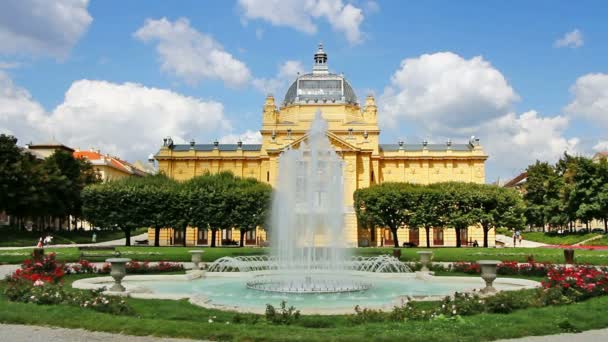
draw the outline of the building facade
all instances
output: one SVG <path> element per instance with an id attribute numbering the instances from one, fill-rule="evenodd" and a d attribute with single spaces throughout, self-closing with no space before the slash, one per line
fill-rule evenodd
<path id="1" fill-rule="evenodd" d="M 390 231 L 382 228 L 371 230 L 358 227 L 353 205 L 353 194 L 355 190 L 386 182 L 407 182 L 421 184 L 450 181 L 485 183 L 485 162 L 487 158 L 477 138 L 462 144 L 448 142 L 441 144 L 431 144 L 427 142 L 399 142 L 392 144 L 380 144 L 380 130 L 378 126 L 378 110 L 374 96 L 370 95 L 360 104 L 354 90 L 344 75 L 332 73 L 328 70 L 327 56 L 321 44 L 314 56 L 313 72 L 299 75 L 289 88 L 282 102 L 278 103 L 272 95 L 266 97 L 262 110 L 261 144 L 220 144 L 216 141 L 210 144 L 198 144 L 194 141 L 183 145 L 174 144 L 171 138 L 166 138 L 156 157 L 160 171 L 177 180 L 185 180 L 208 172 L 213 173 L 229 171 L 240 177 L 250 177 L 275 186 L 277 181 L 278 159 L 282 151 L 287 148 L 297 148 L 305 140 L 315 113 L 319 110 L 328 124 L 327 136 L 336 151 L 344 159 L 344 185 L 345 227 L 347 242 L 352 246 L 392 246 Z M 163 244 L 177 244 L 185 240 L 188 245 L 207 244 L 210 233 L 194 228 L 186 230 L 186 235 L 166 228 L 160 237 Z M 437 229 L 432 231 L 431 245 L 442 246 L 455 246 L 455 234 L 453 229 Z M 424 230 L 399 229 L 400 242 L 426 243 Z M 472 227 L 463 233 L 463 241 L 482 241 L 482 230 Z M 219 235 L 217 243 L 239 240 L 238 231 L 226 231 Z M 267 238 L 261 228 L 245 239 L 251 244 L 259 244 Z M 149 231 L 149 241 L 154 241 L 153 230 Z M 493 234 L 489 240 L 494 243 Z"/>
<path id="2" fill-rule="evenodd" d="M 75 158 L 88 160 L 102 181 L 105 182 L 133 176 L 140 177 L 148 175 L 146 171 L 136 166 L 118 158 L 107 154 L 103 154 L 98 150 L 91 149 L 89 150 L 81 150 L 77 149 L 72 153 Z"/>

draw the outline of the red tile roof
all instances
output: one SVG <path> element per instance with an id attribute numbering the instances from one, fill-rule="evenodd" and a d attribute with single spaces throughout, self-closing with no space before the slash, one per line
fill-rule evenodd
<path id="1" fill-rule="evenodd" d="M 97 151 L 82 151 L 76 150 L 73 154 L 75 158 L 84 158 L 90 161 L 95 164 L 95 162 L 104 164 L 115 168 L 126 173 L 132 174 L 137 173 L 134 169 L 134 167 L 127 162 L 114 157 L 108 155 L 104 155 Z"/>

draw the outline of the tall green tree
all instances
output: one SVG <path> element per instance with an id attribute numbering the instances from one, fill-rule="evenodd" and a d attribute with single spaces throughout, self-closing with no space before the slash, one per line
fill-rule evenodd
<path id="1" fill-rule="evenodd" d="M 524 191 L 523 198 L 526 204 L 526 208 L 525 215 L 528 223 L 538 227 L 542 227 L 543 232 L 547 224 L 558 224 L 565 219 L 561 216 L 562 209 L 560 197 L 560 193 L 563 183 L 561 176 L 556 172 L 555 168 L 548 163 L 538 161 L 527 168 L 527 180 L 523 187 Z"/>
<path id="2" fill-rule="evenodd" d="M 477 193 L 473 187 L 468 183 L 451 182 L 447 183 L 439 183 L 432 186 L 445 191 L 446 225 L 455 229 L 456 237 L 456 247 L 462 247 L 461 235 L 461 231 L 465 230 L 479 222 L 479 207 L 476 205 Z"/>
<path id="3" fill-rule="evenodd" d="M 268 222 L 268 216 L 270 212 L 272 193 L 272 189 L 270 185 L 262 183 L 252 179 L 243 179 L 237 183 L 237 188 L 230 193 L 234 198 L 230 201 L 235 203 L 230 216 L 234 227 L 240 230 L 240 237 L 239 246 L 244 247 L 244 237 L 248 231 L 255 231 L 256 227 L 263 226 Z"/>
<path id="4" fill-rule="evenodd" d="M 366 222 L 372 226 L 383 227 L 389 228 L 393 238 L 394 246 L 399 248 L 397 230 L 409 223 L 416 207 L 414 198 L 410 195 L 415 187 L 417 186 L 405 183 L 383 183 L 383 184 L 356 190 L 354 194 L 354 205 L 356 213 L 360 222 Z"/>
<path id="5" fill-rule="evenodd" d="M 436 187 L 422 187 L 418 188 L 412 189 L 413 199 L 415 200 L 413 214 L 410 220 L 410 226 L 424 229 L 426 234 L 426 247 L 430 249 L 430 242 L 431 228 L 443 228 L 447 221 L 447 210 L 449 210 L 447 205 L 445 192 Z"/>

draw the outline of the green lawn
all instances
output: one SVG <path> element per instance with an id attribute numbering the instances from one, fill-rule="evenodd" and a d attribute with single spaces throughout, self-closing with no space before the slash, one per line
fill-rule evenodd
<path id="1" fill-rule="evenodd" d="M 475 261 L 483 259 L 495 259 L 505 261 L 513 261 L 526 262 L 528 256 L 532 255 L 537 262 L 564 263 L 563 249 L 541 248 L 431 248 L 434 252 L 434 261 Z M 253 255 L 259 255 L 268 253 L 269 249 L 265 248 L 249 247 L 242 248 L 234 247 L 201 248 L 197 247 L 118 247 L 124 257 L 140 261 L 189 261 L 191 257 L 188 251 L 195 248 L 204 250 L 203 260 L 209 262 L 224 256 Z M 575 256 L 576 262 L 585 264 L 602 265 L 608 264 L 608 250 L 575 250 Z M 32 249 L 22 249 L 18 250 L 0 250 L 0 263 L 20 263 L 32 253 Z M 56 252 L 58 261 L 78 261 L 80 253 L 77 248 L 46 248 L 47 252 Z M 354 255 L 371 256 L 385 254 L 392 254 L 393 248 L 358 248 L 353 250 Z M 428 250 L 425 248 L 401 248 L 402 261 L 415 261 L 419 259 L 415 251 Z M 101 262 L 105 258 L 100 258 L 96 260 Z"/>
<path id="2" fill-rule="evenodd" d="M 4 228 L 0 230 L 0 247 L 10 247 L 33 246 L 37 244 L 39 238 L 46 233 L 22 231 L 11 229 L 4 229 Z M 52 244 L 72 244 L 91 243 L 92 233 L 91 231 L 58 231 L 50 233 L 53 237 Z M 120 230 L 116 231 L 104 230 L 96 231 L 97 238 L 97 242 L 101 242 L 122 239 L 125 237 L 124 232 Z M 132 233 L 133 236 L 147 232 L 147 228 L 141 228 Z"/>
<path id="3" fill-rule="evenodd" d="M 41 305 L 10 302 L 0 294 L 0 322 L 9 323 L 43 325 L 140 335 L 235 341 L 404 341 L 486 341 L 527 336 L 562 333 L 567 326 L 579 330 L 588 330 L 608 327 L 608 315 L 598 315 L 608 304 L 608 296 L 592 299 L 578 304 L 521 310 L 507 315 L 497 314 L 485 314 L 466 316 L 459 320 L 439 320 L 372 323 L 355 325 L 348 320 L 347 316 L 304 316 L 292 326 L 271 325 L 263 317 L 249 314 L 241 316 L 245 323 L 234 323 L 235 313 L 208 309 L 192 305 L 185 301 L 126 299 L 136 312 L 132 317 L 99 313 L 92 310 L 63 305 Z M 4 282 L 0 282 L 0 291 L 4 286 Z"/>
<path id="4" fill-rule="evenodd" d="M 558 235 L 553 233 L 535 232 L 527 232 L 523 231 L 522 234 L 525 240 L 554 245 L 570 245 L 578 243 L 597 236 L 601 236 L 603 234 L 593 233 L 569 233 Z M 511 230 L 503 229 L 499 229 L 496 233 L 512 237 L 513 233 Z M 602 245 L 608 245 L 608 239 L 600 239 Z M 597 246 L 601 243 L 596 243 Z"/>
<path id="5" fill-rule="evenodd" d="M 599 239 L 593 240 L 585 243 L 584 245 L 604 246 L 608 245 L 608 235 L 604 235 Z"/>

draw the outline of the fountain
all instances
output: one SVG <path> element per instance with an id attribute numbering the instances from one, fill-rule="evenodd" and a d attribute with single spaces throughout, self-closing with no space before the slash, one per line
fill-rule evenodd
<path id="1" fill-rule="evenodd" d="M 352 313 L 354 306 L 387 310 L 401 304 L 406 299 L 438 300 L 455 292 L 472 291 L 491 279 L 472 277 L 439 277 L 423 272 L 425 277 L 417 277 L 406 264 L 389 255 L 367 257 L 350 255 L 344 243 L 344 216 L 345 208 L 342 161 L 331 145 L 326 135 L 327 124 L 318 110 L 306 141 L 301 143 L 298 149 L 286 149 L 279 159 L 279 179 L 276 187 L 270 231 L 272 246 L 270 255 L 223 257 L 208 265 L 204 278 L 188 275 L 154 275 L 128 276 L 122 282 L 130 296 L 144 298 L 157 298 L 172 299 L 189 298 L 191 303 L 210 308 L 259 313 L 264 313 L 267 304 L 278 305 L 284 300 L 294 305 L 305 314 L 329 314 Z M 497 291 L 534 287 L 539 284 L 529 280 L 502 278 L 493 282 Z M 72 285 L 77 288 L 90 289 L 102 288 L 113 284 L 109 276 L 76 280 Z M 424 265 L 428 265 L 431 252 L 424 251 L 419 254 Z M 190 251 L 196 269 L 200 256 L 200 251 Z"/>
<path id="2" fill-rule="evenodd" d="M 359 291 L 371 287 L 370 283 L 354 280 L 348 274 L 350 258 L 344 236 L 343 161 L 335 151 L 326 135 L 327 123 L 322 117 L 320 110 L 317 110 L 306 141 L 301 143 L 298 149 L 287 148 L 279 158 L 279 177 L 273 202 L 271 227 L 272 233 L 272 256 L 277 272 L 263 275 L 247 283 L 248 288 L 274 292 L 322 293 Z"/>

